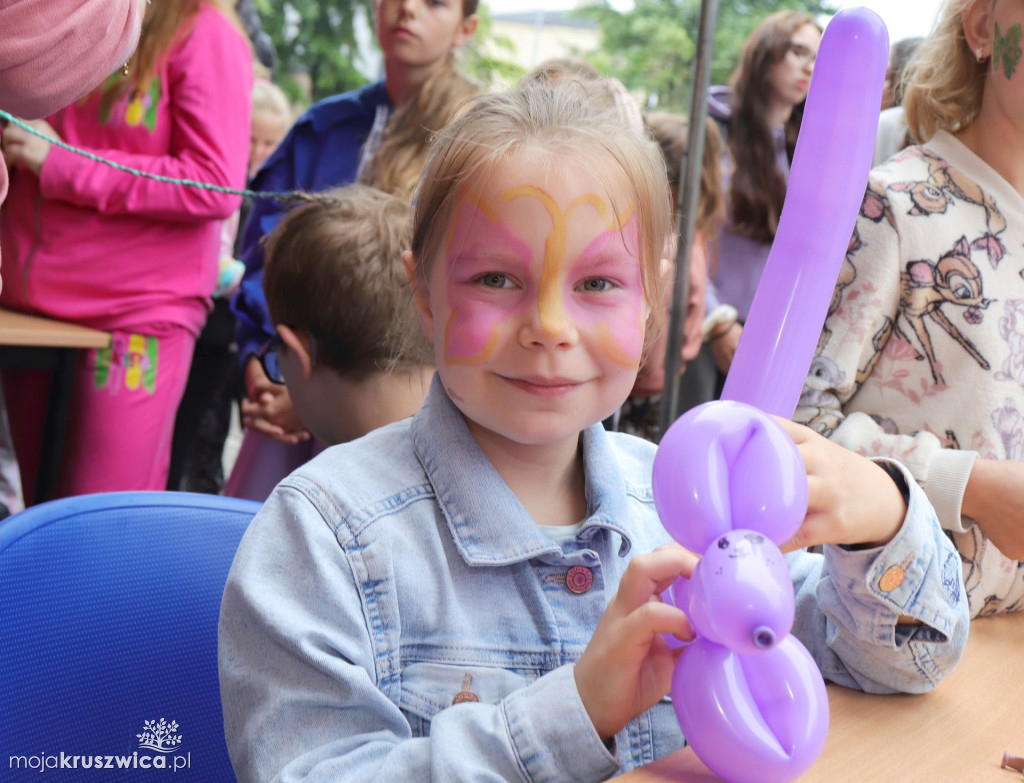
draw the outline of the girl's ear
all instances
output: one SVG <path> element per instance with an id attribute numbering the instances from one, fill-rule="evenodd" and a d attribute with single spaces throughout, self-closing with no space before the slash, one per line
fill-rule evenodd
<path id="1" fill-rule="evenodd" d="M 966 5 L 962 12 L 962 25 L 966 42 L 973 53 L 982 60 L 990 58 L 993 52 L 993 21 L 991 17 L 992 4 L 986 0 L 974 0 Z"/>
<path id="2" fill-rule="evenodd" d="M 301 378 L 307 382 L 311 377 L 313 370 L 313 363 L 311 353 L 311 348 L 308 335 L 303 331 L 296 332 L 286 325 L 278 324 L 276 329 L 287 349 L 297 357 L 300 367 Z"/>
<path id="3" fill-rule="evenodd" d="M 427 338 L 433 341 L 434 335 L 433 315 L 431 310 L 429 293 L 422 276 L 416 272 L 417 260 L 411 251 L 404 251 L 402 255 L 403 264 L 412 289 L 422 328 Z"/>
<path id="4" fill-rule="evenodd" d="M 475 32 L 479 22 L 479 18 L 477 14 L 472 14 L 462 19 L 451 44 L 452 48 L 459 48 L 465 45 L 471 39 Z"/>

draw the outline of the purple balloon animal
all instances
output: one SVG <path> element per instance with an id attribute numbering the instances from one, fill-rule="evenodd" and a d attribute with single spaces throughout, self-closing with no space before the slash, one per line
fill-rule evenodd
<path id="1" fill-rule="evenodd" d="M 664 526 L 682 545 L 703 555 L 690 579 L 678 579 L 664 597 L 686 612 L 698 637 L 682 651 L 674 673 L 672 691 L 675 710 L 688 743 L 711 770 L 731 782 L 785 783 L 798 777 L 815 762 L 824 744 L 828 725 L 828 703 L 822 676 L 806 648 L 790 633 L 795 612 L 792 581 L 779 546 L 791 537 L 806 516 L 807 483 L 804 465 L 793 441 L 768 414 L 791 417 L 802 388 L 861 202 L 870 165 L 888 51 L 888 34 L 880 17 L 865 8 L 841 10 L 825 29 L 809 93 L 779 227 L 720 401 L 694 408 L 672 425 L 660 443 L 653 470 L 654 499 Z"/>

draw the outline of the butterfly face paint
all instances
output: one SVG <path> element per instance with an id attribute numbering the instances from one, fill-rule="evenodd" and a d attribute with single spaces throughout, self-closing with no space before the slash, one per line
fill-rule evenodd
<path id="1" fill-rule="evenodd" d="M 481 430 L 523 442 L 537 443 L 578 436 L 581 430 L 609 415 L 629 396 L 641 358 L 648 307 L 644 296 L 639 247 L 640 225 L 631 204 L 620 204 L 617 211 L 609 196 L 623 175 L 567 159 L 544 158 L 542 163 L 524 152 L 496 165 L 461 193 L 444 246 L 429 268 L 429 312 L 442 382 L 477 436 Z"/>
<path id="2" fill-rule="evenodd" d="M 545 189 L 525 183 L 500 192 L 496 204 L 475 193 L 465 196 L 456 210 L 456 219 L 447 244 L 446 272 L 449 313 L 444 332 L 444 361 L 453 364 L 476 364 L 490 358 L 501 336 L 533 307 L 545 336 L 553 338 L 571 326 L 593 330 L 607 358 L 625 368 L 636 368 L 642 354 L 645 315 L 636 222 L 631 209 L 617 217 L 603 194 L 585 193 L 576 198 L 564 209 Z M 525 210 L 538 213 L 542 224 L 529 232 L 536 235 L 547 230 L 542 242 L 532 244 L 501 220 L 502 205 L 523 199 L 537 202 Z M 595 215 L 605 228 L 573 259 L 568 252 L 569 237 L 580 234 L 571 224 L 576 213 L 585 211 L 594 213 L 583 221 L 593 224 Z M 517 295 L 482 295 L 472 283 L 481 280 L 480 275 L 494 278 L 482 287 L 519 289 Z"/>

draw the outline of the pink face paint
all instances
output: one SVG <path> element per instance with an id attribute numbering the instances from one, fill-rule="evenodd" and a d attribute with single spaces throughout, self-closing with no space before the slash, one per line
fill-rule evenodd
<path id="1" fill-rule="evenodd" d="M 542 328 L 549 337 L 561 333 L 570 323 L 593 331 L 601 351 L 616 365 L 635 369 L 642 355 L 645 319 L 643 291 L 639 260 L 638 227 L 631 209 L 619 217 L 614 216 L 606 199 L 597 194 L 585 194 L 574 199 L 564 211 L 545 190 L 525 183 L 500 193 L 502 202 L 526 197 L 537 200 L 550 217 L 551 227 L 543 242 L 543 254 L 538 271 L 532 248 L 500 221 L 494 205 L 474 194 L 461 201 L 447 244 L 446 270 L 446 295 L 450 313 L 444 328 L 445 361 L 450 364 L 471 365 L 486 361 L 500 342 L 503 328 L 536 304 Z M 577 209 L 592 209 L 608 229 L 593 239 L 569 269 L 567 262 L 567 243 L 573 215 Z M 481 287 L 479 276 L 489 273 L 504 274 L 516 280 L 510 291 Z M 606 277 L 614 284 L 612 290 L 598 293 L 575 290 L 581 280 Z"/>
<path id="2" fill-rule="evenodd" d="M 635 216 L 631 216 L 627 224 L 620 230 L 611 229 L 596 237 L 579 256 L 570 274 L 570 280 L 600 277 L 608 278 L 616 284 L 617 289 L 592 298 L 572 297 L 571 315 L 578 324 L 590 326 L 597 334 L 602 351 L 614 363 L 627 368 L 636 368 L 642 356 L 645 327 L 645 311 L 642 278 L 638 250 L 638 228 Z"/>
<path id="3" fill-rule="evenodd" d="M 467 197 L 458 206 L 454 229 L 449 239 L 446 263 L 446 294 L 450 313 L 445 326 L 444 358 L 450 364 L 473 365 L 484 361 L 492 354 L 500 335 L 500 325 L 513 315 L 522 313 L 530 305 L 524 296 L 510 311 L 510 296 L 495 297 L 472 281 L 474 277 L 489 272 L 508 272 L 529 278 L 532 252 L 529 246 L 500 223 L 493 207 L 482 199 L 475 199 L 475 206 Z"/>

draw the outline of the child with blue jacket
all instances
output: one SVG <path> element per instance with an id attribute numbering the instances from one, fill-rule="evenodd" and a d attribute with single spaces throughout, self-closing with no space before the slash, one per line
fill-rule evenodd
<path id="1" fill-rule="evenodd" d="M 671 226 L 667 179 L 658 146 L 640 129 L 623 128 L 617 112 L 589 99 L 579 82 L 556 88 L 538 83 L 480 99 L 440 135 L 418 191 L 408 266 L 422 325 L 434 343 L 438 370 L 424 406 L 415 416 L 327 450 L 279 484 L 242 540 L 225 589 L 220 626 L 221 684 L 228 746 L 240 781 L 600 780 L 679 749 L 684 741 L 668 695 L 676 657 L 662 635 L 694 636 L 684 612 L 656 598 L 677 576 L 690 576 L 698 557 L 674 544 L 658 520 L 650 489 L 655 445 L 600 425 L 628 396 L 663 309 L 659 261 Z M 798 550 L 788 555 L 796 593 L 795 633 L 808 648 L 827 680 L 878 693 L 929 691 L 956 665 L 964 649 L 968 620 L 957 554 L 940 530 L 925 496 L 897 462 L 871 462 L 787 421 L 806 466 L 811 497 L 799 544 L 825 544 L 822 556 Z M 880 578 L 895 565 L 902 569 L 902 581 Z"/>

